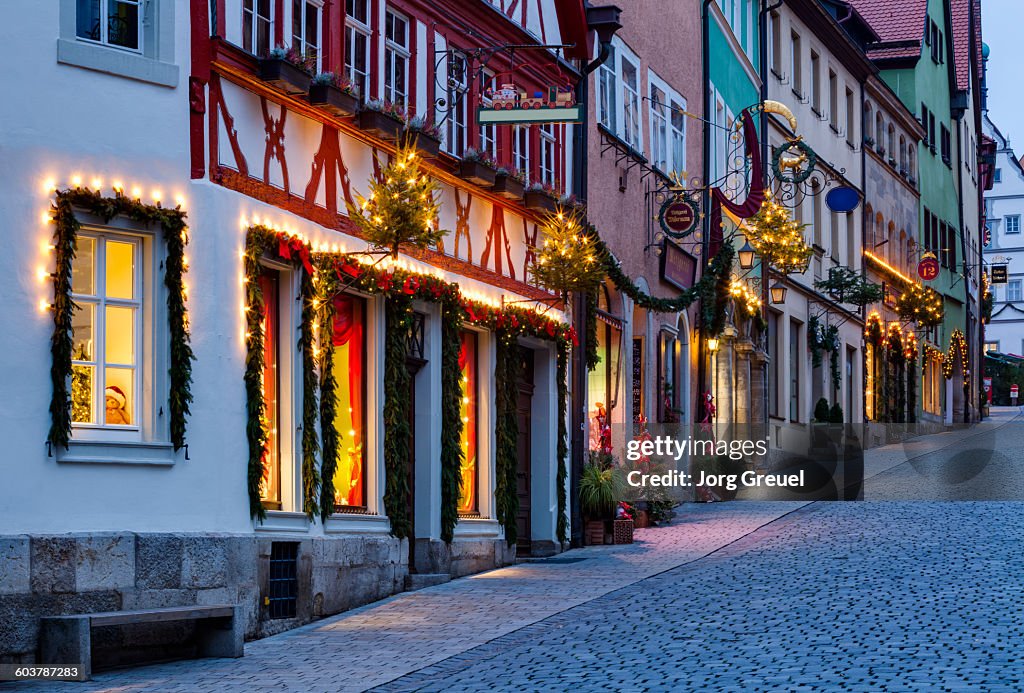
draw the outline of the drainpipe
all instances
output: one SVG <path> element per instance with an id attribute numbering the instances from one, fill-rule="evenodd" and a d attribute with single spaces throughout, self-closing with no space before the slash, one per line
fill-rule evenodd
<path id="1" fill-rule="evenodd" d="M 702 248 L 702 256 L 705 260 L 702 270 L 702 277 L 708 259 L 710 232 L 710 190 L 709 186 L 711 166 L 710 153 L 710 129 L 705 121 L 702 133 L 702 159 L 705 176 L 705 184 L 701 196 L 701 207 L 704 213 Z M 706 122 L 712 117 L 709 48 L 709 5 L 714 0 L 702 0 L 702 51 L 701 58 L 703 93 L 703 113 Z M 705 363 L 707 356 L 705 347 L 707 335 L 701 329 L 696 340 L 698 349 L 697 370 L 697 393 L 691 418 L 691 426 L 702 419 L 703 393 L 710 390 L 708 382 L 709 375 L 706 371 Z"/>
<path id="2" fill-rule="evenodd" d="M 970 275 L 967 253 L 966 234 L 964 226 L 964 195 L 963 164 L 961 157 L 963 151 L 962 132 L 965 111 L 961 111 L 956 114 L 957 126 L 957 142 L 958 212 L 961 264 L 962 269 L 960 274 L 964 283 L 964 304 L 965 308 L 964 325 L 965 340 L 970 346 L 971 340 L 970 322 L 972 311 L 969 279 Z M 963 418 L 963 423 L 970 423 L 970 411 L 972 405 L 969 394 L 973 389 L 966 374 L 963 380 L 964 411 Z M 969 370 L 971 361 L 969 353 L 963 355 L 965 370 Z"/>

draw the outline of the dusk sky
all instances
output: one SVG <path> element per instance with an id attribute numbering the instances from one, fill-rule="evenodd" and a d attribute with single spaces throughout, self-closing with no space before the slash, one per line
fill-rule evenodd
<path id="1" fill-rule="evenodd" d="M 1018 155 L 1024 154 L 1024 94 L 1022 90 L 1020 28 L 1024 23 L 1024 4 L 1019 0 L 982 0 L 983 20 L 983 40 L 991 49 L 987 75 L 989 116 L 1003 134 L 1012 137 Z"/>

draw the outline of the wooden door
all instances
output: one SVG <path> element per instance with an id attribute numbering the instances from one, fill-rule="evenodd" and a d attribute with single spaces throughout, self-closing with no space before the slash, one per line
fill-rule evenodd
<path id="1" fill-rule="evenodd" d="M 518 426 L 517 449 L 517 491 L 519 507 L 517 517 L 517 552 L 519 556 L 529 555 L 531 546 L 532 529 L 531 524 L 531 488 L 532 440 L 532 400 L 534 391 L 533 378 L 533 351 L 522 348 L 519 353 L 521 360 L 520 377 L 517 383 L 517 422 Z"/>

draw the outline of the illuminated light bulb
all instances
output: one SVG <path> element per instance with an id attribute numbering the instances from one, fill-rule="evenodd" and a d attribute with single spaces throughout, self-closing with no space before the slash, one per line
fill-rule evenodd
<path id="1" fill-rule="evenodd" d="M 52 178 L 48 178 L 43 181 L 42 188 L 44 193 L 49 193 L 56 190 L 56 181 Z"/>
<path id="2" fill-rule="evenodd" d="M 42 298 L 39 303 L 39 308 L 40 312 L 45 312 L 49 310 L 51 306 L 49 302 Z"/>
<path id="3" fill-rule="evenodd" d="M 142 191 L 140 187 L 136 186 L 132 188 L 131 194 L 133 198 L 138 199 L 136 200 L 141 200 Z"/>
<path id="4" fill-rule="evenodd" d="M 186 202 L 185 198 L 182 194 L 178 194 L 174 197 L 176 205 L 184 207 Z"/>
<path id="5" fill-rule="evenodd" d="M 102 178 L 92 178 L 91 185 L 94 189 L 98 190 L 102 188 Z"/>
<path id="6" fill-rule="evenodd" d="M 82 183 L 82 179 L 80 175 L 72 175 L 71 182 L 73 187 L 80 187 Z"/>

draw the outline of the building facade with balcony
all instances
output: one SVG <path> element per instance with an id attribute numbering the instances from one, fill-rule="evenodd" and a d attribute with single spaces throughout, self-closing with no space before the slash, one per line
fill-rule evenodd
<path id="1" fill-rule="evenodd" d="M 3 105 L 7 157 L 0 206 L 22 233 L 12 245 L 2 350 L 13 359 L 3 399 L 20 403 L 0 423 L 20 491 L 2 505 L 4 610 L 19 613 L 0 660 L 33 661 L 40 615 L 227 602 L 244 606 L 247 637 L 266 635 L 428 582 L 507 564 L 516 555 L 558 553 L 566 536 L 566 479 L 558 442 L 565 385 L 558 354 L 571 340 L 563 308 L 528 273 L 543 211 L 573 185 L 573 124 L 481 125 L 476 111 L 508 83 L 530 94 L 568 94 L 589 51 L 582 2 L 561 0 L 447 2 L 257 2 L 248 0 L 105 2 L 25 5 L 19 30 L 0 30 L 25 63 L 16 83 L 33 97 L 33 109 Z M 381 184 L 403 137 L 416 141 L 420 171 L 437 183 L 438 215 L 431 227 L 450 231 L 429 248 L 403 247 L 396 257 L 373 249 L 352 219 L 374 182 Z M 327 96 L 314 94 L 312 82 L 338 87 Z"/>

